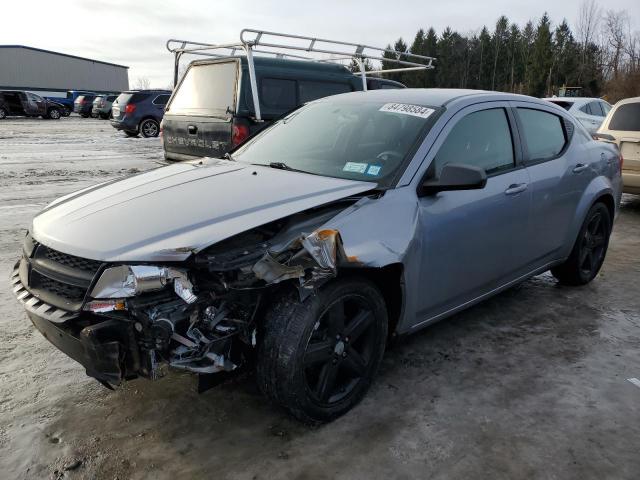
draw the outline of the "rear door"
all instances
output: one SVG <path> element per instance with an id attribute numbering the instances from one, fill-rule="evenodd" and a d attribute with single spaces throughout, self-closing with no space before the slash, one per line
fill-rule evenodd
<path id="1" fill-rule="evenodd" d="M 239 59 L 233 59 L 216 62 L 191 65 L 176 88 L 164 113 L 163 126 L 163 141 L 166 158 L 178 160 L 186 158 L 181 156 L 200 156 L 221 157 L 231 148 L 232 132 L 232 122 L 237 106 L 239 71 Z"/>
<path id="2" fill-rule="evenodd" d="M 514 102 L 519 133 L 522 140 L 524 161 L 529 173 L 532 198 L 531 227 L 525 246 L 537 268 L 550 261 L 558 259 L 566 244 L 579 202 L 590 181 L 597 175 L 593 161 L 601 153 L 594 148 L 595 143 L 591 141 L 587 134 L 550 108 L 537 104 L 521 102 Z"/>

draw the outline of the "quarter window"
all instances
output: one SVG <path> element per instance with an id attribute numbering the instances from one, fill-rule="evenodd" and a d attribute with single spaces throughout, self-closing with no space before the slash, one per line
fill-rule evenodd
<path id="1" fill-rule="evenodd" d="M 170 95 L 165 95 L 160 95 L 156 97 L 153 101 L 154 104 L 159 105 L 166 105 L 170 97 Z"/>
<path id="2" fill-rule="evenodd" d="M 608 128 L 609 130 L 628 131 L 640 131 L 640 103 L 628 103 L 620 106 L 616 109 L 610 122 Z"/>
<path id="3" fill-rule="evenodd" d="M 317 99 L 333 95 L 349 92 L 351 91 L 350 85 L 345 83 L 329 82 L 305 81 L 299 81 L 300 103 L 303 103 Z"/>
<path id="4" fill-rule="evenodd" d="M 261 82 L 261 101 L 265 106 L 280 109 L 290 109 L 296 106 L 296 80 L 265 78 Z"/>
<path id="5" fill-rule="evenodd" d="M 514 152 L 510 128 L 505 110 L 501 108 L 477 111 L 466 116 L 455 125 L 440 148 L 434 160 L 436 176 L 439 176 L 443 166 L 450 163 L 471 165 L 483 168 L 489 174 L 512 168 L 514 164 Z"/>
<path id="6" fill-rule="evenodd" d="M 527 148 L 529 161 L 534 161 L 550 159 L 556 156 L 564 149 L 566 142 L 566 137 L 564 128 L 560 117 L 551 113 L 539 110 L 524 108 L 517 108 L 518 114 L 523 133 L 524 140 Z"/>

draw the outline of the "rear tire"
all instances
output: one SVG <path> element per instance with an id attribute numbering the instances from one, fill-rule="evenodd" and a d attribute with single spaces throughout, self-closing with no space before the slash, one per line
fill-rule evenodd
<path id="1" fill-rule="evenodd" d="M 142 136 L 146 138 L 157 137 L 159 134 L 159 124 L 156 120 L 152 119 L 146 119 L 141 122 L 139 129 Z"/>
<path id="2" fill-rule="evenodd" d="M 138 132 L 136 131 L 125 131 L 125 134 L 129 137 L 136 137 L 138 136 Z"/>
<path id="3" fill-rule="evenodd" d="M 569 258 L 562 264 L 551 269 L 551 273 L 561 284 L 578 286 L 587 284 L 597 275 L 604 261 L 608 247 L 612 224 L 609 210 L 605 204 L 598 202 L 591 207 L 581 228 Z"/>
<path id="4" fill-rule="evenodd" d="M 377 372 L 385 349 L 388 324 L 387 311 L 380 292 L 371 282 L 360 278 L 347 278 L 333 281 L 301 302 L 297 291 L 283 296 L 270 307 L 265 317 L 263 336 L 258 349 L 257 366 L 257 381 L 262 392 L 272 401 L 288 410 L 294 416 L 305 423 L 314 424 L 330 421 L 345 413 L 356 405 L 364 396 Z"/>
<path id="5" fill-rule="evenodd" d="M 4 107 L 0 107 L 0 120 L 5 119 L 7 116 L 7 111 Z"/>

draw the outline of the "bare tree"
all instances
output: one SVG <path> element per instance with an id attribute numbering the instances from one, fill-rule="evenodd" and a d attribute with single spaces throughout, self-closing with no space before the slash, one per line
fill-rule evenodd
<path id="1" fill-rule="evenodd" d="M 595 0 L 583 0 L 578 13 L 578 19 L 576 27 L 577 37 L 581 47 L 581 53 L 579 75 L 579 80 L 584 72 L 584 67 L 586 59 L 586 53 L 589 46 L 593 41 L 597 32 L 599 26 L 601 14 L 601 9 Z"/>
<path id="2" fill-rule="evenodd" d="M 145 90 L 150 88 L 151 83 L 148 77 L 142 76 L 141 77 L 137 77 L 134 83 L 134 89 L 141 90 Z"/>
<path id="3" fill-rule="evenodd" d="M 629 18 L 626 11 L 618 11 L 608 10 L 605 15 L 604 19 L 603 32 L 604 36 L 607 40 L 607 44 L 608 62 L 610 70 L 614 79 L 618 78 L 619 72 L 623 62 L 625 53 L 628 46 L 627 37 Z"/>

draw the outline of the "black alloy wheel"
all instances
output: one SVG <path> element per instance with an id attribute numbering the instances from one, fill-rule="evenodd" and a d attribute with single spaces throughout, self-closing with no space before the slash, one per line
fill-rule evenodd
<path id="1" fill-rule="evenodd" d="M 585 285 L 595 278 L 603 264 L 607 252 L 612 225 L 611 220 L 611 215 L 607 206 L 601 202 L 597 202 L 590 209 L 583 223 L 569 258 L 562 264 L 551 269 L 552 274 L 563 284 L 572 285 Z"/>

